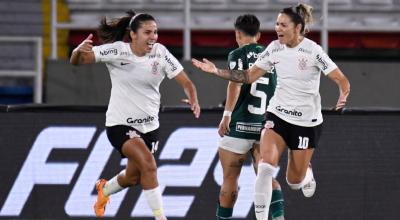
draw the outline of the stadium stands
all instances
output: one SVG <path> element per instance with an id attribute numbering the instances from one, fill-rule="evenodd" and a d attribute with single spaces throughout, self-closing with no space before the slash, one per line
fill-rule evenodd
<path id="1" fill-rule="evenodd" d="M 58 2 L 68 6 L 58 11 L 60 25 L 67 25 L 69 34 L 64 30 L 58 30 L 58 53 L 64 50 L 64 56 L 59 56 L 66 58 L 71 50 L 89 33 L 93 33 L 102 17 L 106 16 L 110 18 L 122 16 L 129 8 L 139 12 L 146 12 L 154 15 L 158 22 L 160 33 L 159 41 L 172 48 L 178 48 L 182 47 L 182 29 L 184 25 L 184 3 L 190 0 L 64 0 Z M 400 0 L 330 0 L 328 23 L 330 48 L 359 49 L 385 49 L 398 50 L 400 46 L 399 40 L 400 26 Z M 268 42 L 276 37 L 273 31 L 277 11 L 281 8 L 297 4 L 298 0 L 191 0 L 191 8 L 192 46 L 197 49 L 192 52 L 197 52 L 206 46 L 224 50 L 219 54 L 225 54 L 226 50 L 236 46 L 232 33 L 234 20 L 239 13 L 255 13 L 261 21 L 263 33 L 262 38 L 263 42 Z M 47 58 L 50 52 L 49 39 L 50 0 L 20 0 L 18 1 L 0 1 L 0 30 L 2 36 L 43 36 L 43 52 Z M 19 45 L 0 43 L 0 50 L 4 52 L 0 54 L 0 70 L 12 68 L 16 70 L 30 69 L 34 65 L 32 43 L 24 43 Z M 310 28 L 314 31 L 307 36 L 319 42 L 321 23 L 321 10 L 322 0 L 302 0 L 301 2 L 310 3 L 314 8 L 315 24 Z M 19 85 L 21 80 L 9 80 L 2 77 L 0 81 L 0 85 Z M 60 40 L 60 36 L 64 36 L 65 40 Z M 99 43 L 95 36 L 95 44 Z M 180 52 L 180 48 L 173 52 Z M 61 14 L 65 19 L 60 19 Z"/>
<path id="2" fill-rule="evenodd" d="M 10 103 L 27 102 L 32 101 L 32 82 L 27 78 L 19 76 L 17 77 L 10 77 L 7 71 L 11 70 L 16 71 L 23 71 L 35 69 L 35 57 L 33 53 L 35 52 L 35 45 L 31 42 L 22 42 L 0 41 L 0 71 L 5 71 L 3 76 L 0 77 L 0 104 Z M 3 37 L 7 36 L 12 38 L 16 36 L 32 37 L 37 36 L 42 36 L 43 32 L 43 22 L 41 2 L 40 0 L 28 0 L 24 1 L 0 1 L 0 32 Z"/>

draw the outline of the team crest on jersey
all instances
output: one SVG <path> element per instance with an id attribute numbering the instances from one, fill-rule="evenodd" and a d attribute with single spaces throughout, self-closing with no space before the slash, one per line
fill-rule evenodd
<path id="1" fill-rule="evenodd" d="M 299 69 L 302 70 L 306 70 L 307 68 L 307 59 L 305 58 L 300 58 L 299 61 Z"/>
<path id="2" fill-rule="evenodd" d="M 230 69 L 234 69 L 236 66 L 236 62 L 234 61 L 230 61 L 229 65 Z"/>
<path id="3" fill-rule="evenodd" d="M 153 75 L 157 75 L 158 71 L 158 67 L 159 63 L 156 61 L 155 61 L 151 64 L 152 68 L 151 72 Z"/>
<path id="4" fill-rule="evenodd" d="M 267 129 L 270 129 L 274 127 L 274 122 L 270 120 L 269 120 L 267 121 L 266 122 L 264 127 Z"/>

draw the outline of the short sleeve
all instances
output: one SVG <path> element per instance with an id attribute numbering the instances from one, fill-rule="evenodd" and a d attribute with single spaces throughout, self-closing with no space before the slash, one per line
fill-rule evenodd
<path id="1" fill-rule="evenodd" d="M 92 49 L 94 53 L 95 57 L 95 61 L 98 62 L 108 63 L 118 58 L 119 54 L 119 50 L 121 50 L 121 46 L 120 42 L 113 42 L 115 43 L 101 45 L 99 46 L 94 46 Z"/>
<path id="2" fill-rule="evenodd" d="M 337 68 L 337 66 L 323 50 L 321 46 L 317 45 L 316 44 L 315 54 L 315 58 L 316 66 L 326 75 L 328 74 Z"/>
<path id="3" fill-rule="evenodd" d="M 164 72 L 165 72 L 167 77 L 170 79 L 174 78 L 179 73 L 183 70 L 183 66 L 180 63 L 168 50 L 168 49 L 163 46 L 161 48 L 163 51 L 164 57 L 162 57 L 163 66 Z"/>
<path id="4" fill-rule="evenodd" d="M 228 68 L 231 70 L 243 70 L 243 61 L 241 57 L 239 55 L 238 50 L 235 50 L 230 53 L 229 52 L 228 59 Z"/>
<path id="5" fill-rule="evenodd" d="M 260 68 L 266 71 L 269 71 L 273 65 L 271 55 L 272 47 L 273 42 L 271 42 L 265 50 L 260 54 L 258 58 L 254 64 L 255 65 Z"/>

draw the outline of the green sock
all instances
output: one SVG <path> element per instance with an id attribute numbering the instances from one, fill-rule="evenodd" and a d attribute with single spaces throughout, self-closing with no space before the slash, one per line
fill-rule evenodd
<path id="1" fill-rule="evenodd" d="M 273 190 L 272 195 L 272 197 L 270 207 L 270 212 L 273 220 L 274 219 L 278 217 L 283 216 L 284 216 L 284 203 L 283 194 L 281 190 L 280 189 L 278 190 Z"/>
<path id="2" fill-rule="evenodd" d="M 217 205 L 216 215 L 216 219 L 218 220 L 222 220 L 231 219 L 233 211 L 233 208 L 225 208 L 220 206 L 219 201 Z"/>

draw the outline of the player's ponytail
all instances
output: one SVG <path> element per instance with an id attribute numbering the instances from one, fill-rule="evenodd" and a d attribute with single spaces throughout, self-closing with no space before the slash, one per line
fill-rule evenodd
<path id="1" fill-rule="evenodd" d="M 313 8 L 309 5 L 303 3 L 299 3 L 298 5 L 294 7 L 285 8 L 279 12 L 283 13 L 289 16 L 296 26 L 299 24 L 303 25 L 301 27 L 300 34 L 304 35 L 309 32 L 309 25 L 313 22 L 312 13 Z"/>
<path id="2" fill-rule="evenodd" d="M 98 35 L 100 39 L 105 43 L 111 43 L 117 41 L 122 41 L 127 34 L 129 37 L 129 31 L 136 32 L 142 22 L 150 20 L 156 21 L 152 16 L 148 14 L 144 14 L 140 13 L 136 14 L 132 9 L 126 12 L 127 16 L 122 17 L 118 19 L 114 19 L 108 22 L 106 18 L 101 19 L 100 25 L 98 29 Z"/>
<path id="3" fill-rule="evenodd" d="M 313 10 L 312 6 L 302 3 L 301 3 L 296 7 L 297 11 L 296 9 L 297 12 L 302 18 L 304 22 L 304 26 L 302 29 L 301 33 L 304 34 L 309 32 L 309 27 L 312 23 L 313 22 L 312 11 Z"/>
<path id="4" fill-rule="evenodd" d="M 106 17 L 102 18 L 98 30 L 98 35 L 100 39 L 101 40 L 105 43 L 111 43 L 117 41 L 122 41 L 127 33 L 129 33 L 128 30 L 128 26 L 131 19 L 135 14 L 135 12 L 131 10 L 130 10 L 126 12 L 127 16 L 122 17 L 118 19 L 114 19 L 108 22 Z"/>

